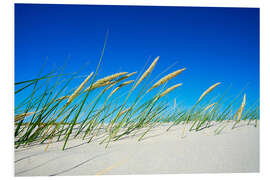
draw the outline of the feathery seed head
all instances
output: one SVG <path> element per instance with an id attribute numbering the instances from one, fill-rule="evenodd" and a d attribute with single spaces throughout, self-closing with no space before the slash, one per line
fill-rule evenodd
<path id="1" fill-rule="evenodd" d="M 83 88 L 88 81 L 90 79 L 93 74 L 93 71 L 81 84 L 74 92 L 69 98 L 67 102 L 68 103 L 72 102 L 78 94 Z"/>
<path id="2" fill-rule="evenodd" d="M 206 111 L 216 104 L 217 103 L 213 103 L 209 105 L 203 110 L 205 112 Z"/>
<path id="3" fill-rule="evenodd" d="M 209 93 L 217 86 L 221 83 L 219 82 L 215 84 L 210 87 L 205 91 L 204 92 L 200 97 L 198 101 L 197 102 L 201 101 L 203 98 L 204 97 Z"/>
<path id="4" fill-rule="evenodd" d="M 103 87 L 112 84 L 110 85 L 114 85 L 116 83 L 113 81 L 106 81 L 108 82 L 100 83 L 96 83 L 98 82 L 94 83 L 91 87 L 86 88 L 84 92 L 88 91 L 89 90 L 93 90 L 97 88 Z"/>
<path id="5" fill-rule="evenodd" d="M 112 91 L 107 98 L 107 100 L 117 91 L 118 91 L 120 87 L 119 86 L 114 89 Z"/>
<path id="6" fill-rule="evenodd" d="M 178 83 L 180 84 L 177 84 L 173 86 L 172 86 L 161 93 L 159 97 L 163 97 L 164 96 L 176 88 L 182 85 L 182 83 Z"/>
<path id="7" fill-rule="evenodd" d="M 246 94 L 244 94 L 242 102 L 240 107 L 236 113 L 234 117 L 234 120 L 237 115 L 237 121 L 239 121 L 243 112 L 246 102 Z"/>
<path id="8" fill-rule="evenodd" d="M 131 81 L 127 81 L 119 85 L 118 87 L 122 87 L 127 85 L 133 82 L 135 80 L 129 80 Z"/>
<path id="9" fill-rule="evenodd" d="M 133 89 L 134 89 L 147 77 L 149 73 L 151 73 L 154 68 L 156 64 L 159 59 L 159 55 L 152 63 L 149 67 L 143 74 L 137 82 Z"/>
<path id="10" fill-rule="evenodd" d="M 124 110 L 125 111 L 120 112 L 119 116 L 123 115 L 125 113 L 130 109 L 128 108 Z"/>
<path id="11" fill-rule="evenodd" d="M 128 78 L 133 75 L 137 73 L 138 72 L 134 72 L 129 74 L 128 74 L 118 79 L 117 82 L 119 82 Z"/>
<path id="12" fill-rule="evenodd" d="M 16 115 L 15 116 L 15 122 L 22 120 L 26 117 L 30 116 L 36 113 L 37 112 L 26 112 L 28 113 L 24 113 Z"/>
<path id="13" fill-rule="evenodd" d="M 83 92 L 85 92 L 89 90 L 94 90 L 94 89 L 106 86 L 112 84 L 114 85 L 117 81 L 111 81 L 114 79 L 118 78 L 118 77 L 126 74 L 128 72 L 120 72 L 122 73 L 118 73 L 108 76 L 105 77 L 96 81 L 91 87 L 85 88 L 87 89 Z"/>
<path id="14" fill-rule="evenodd" d="M 241 106 L 242 110 L 243 109 L 246 103 L 246 94 L 244 94 Z"/>
<path id="15" fill-rule="evenodd" d="M 97 81 L 95 82 L 98 84 L 102 84 L 117 78 L 120 76 L 127 74 L 127 72 L 119 72 L 121 73 L 116 73 L 109 76 L 103 77 L 105 78 L 100 79 Z"/>
<path id="16" fill-rule="evenodd" d="M 67 99 L 71 96 L 65 95 L 67 96 L 63 96 L 61 97 L 56 99 L 55 101 L 59 101 L 65 99 Z"/>
<path id="17" fill-rule="evenodd" d="M 127 85 L 133 82 L 135 80 L 129 80 L 131 81 L 127 81 L 123 83 L 118 86 L 113 90 L 112 91 L 108 97 L 107 96 L 107 100 L 116 92 L 122 87 Z"/>
<path id="18" fill-rule="evenodd" d="M 180 69 L 169 74 L 162 78 L 151 87 L 147 92 L 148 92 L 157 87 L 175 77 L 185 70 L 187 69 L 185 68 L 181 68 L 183 69 Z"/>

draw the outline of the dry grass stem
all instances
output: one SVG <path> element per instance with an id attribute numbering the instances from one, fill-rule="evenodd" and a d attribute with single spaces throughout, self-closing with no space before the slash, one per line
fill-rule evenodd
<path id="1" fill-rule="evenodd" d="M 182 132 L 181 138 L 184 138 L 185 131 L 187 123 L 184 123 L 184 126 Z"/>

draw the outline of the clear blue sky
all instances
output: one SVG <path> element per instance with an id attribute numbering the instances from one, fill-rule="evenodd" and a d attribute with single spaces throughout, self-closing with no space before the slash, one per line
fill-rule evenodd
<path id="1" fill-rule="evenodd" d="M 222 8 L 178 7 L 108 6 L 76 5 L 35 5 L 15 4 L 15 82 L 36 78 L 44 60 L 48 57 L 47 68 L 60 67 L 69 58 L 66 72 L 75 72 L 88 61 L 88 63 L 81 75 L 85 75 L 95 70 L 102 50 L 106 32 L 109 28 L 109 37 L 103 60 L 99 77 L 105 76 L 121 71 L 133 72 L 142 70 L 146 62 L 150 63 L 157 56 L 161 57 L 153 73 L 153 78 L 172 64 L 176 64 L 163 75 L 180 68 L 187 67 L 186 71 L 168 83 L 168 86 L 182 82 L 183 86 L 173 92 L 168 98 L 177 96 L 177 102 L 190 106 L 196 101 L 203 91 L 216 82 L 222 82 L 222 85 L 214 91 L 221 94 L 232 84 L 228 98 L 235 97 L 248 82 L 248 86 L 245 91 L 247 95 L 247 103 L 251 104 L 259 98 L 259 8 Z M 150 62 L 146 61 L 150 56 Z"/>

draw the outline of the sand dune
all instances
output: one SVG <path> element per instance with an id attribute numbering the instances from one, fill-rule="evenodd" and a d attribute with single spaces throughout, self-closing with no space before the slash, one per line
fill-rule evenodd
<path id="1" fill-rule="evenodd" d="M 30 147 L 20 148 L 15 150 L 15 176 L 41 176 L 64 175 L 92 175 L 115 174 L 144 174 L 207 173 L 259 172 L 259 128 L 256 128 L 252 125 L 246 126 L 247 122 L 242 122 L 238 128 L 231 130 L 231 123 L 220 135 L 214 135 L 214 131 L 218 126 L 214 126 L 197 132 L 186 132 L 185 137 L 181 138 L 183 127 L 182 125 L 175 126 L 166 133 L 167 126 L 156 127 L 146 135 L 142 141 L 138 142 L 139 134 L 144 131 L 139 132 L 134 136 L 127 137 L 112 143 L 105 149 L 104 145 L 99 145 L 99 141 L 103 138 L 97 139 L 90 143 L 81 139 L 71 139 L 68 143 L 66 151 L 61 150 L 63 142 L 52 143 L 46 152 L 44 152 L 46 145 L 34 145 Z"/>

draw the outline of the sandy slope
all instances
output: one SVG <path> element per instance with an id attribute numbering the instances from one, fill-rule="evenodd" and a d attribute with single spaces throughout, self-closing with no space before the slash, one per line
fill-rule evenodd
<path id="1" fill-rule="evenodd" d="M 181 138 L 183 126 L 181 125 L 174 127 L 168 132 L 166 132 L 167 126 L 156 127 L 146 135 L 143 141 L 137 142 L 140 132 L 136 136 L 125 138 L 109 145 L 106 150 L 103 145 L 98 145 L 99 139 L 89 144 L 79 139 L 74 139 L 68 142 L 67 150 L 63 151 L 61 149 L 63 142 L 53 143 L 49 146 L 49 149 L 44 153 L 45 145 L 36 145 L 29 148 L 20 148 L 15 151 L 15 176 L 35 176 L 40 175 L 44 176 L 53 175 L 74 175 L 119 174 L 152 174 L 175 173 L 210 173 L 233 172 L 259 172 L 259 128 L 254 128 L 254 126 L 246 126 L 246 122 L 243 122 L 240 127 L 230 130 L 231 124 L 219 135 L 214 135 L 215 126 L 198 132 L 187 132 L 185 137 Z"/>

